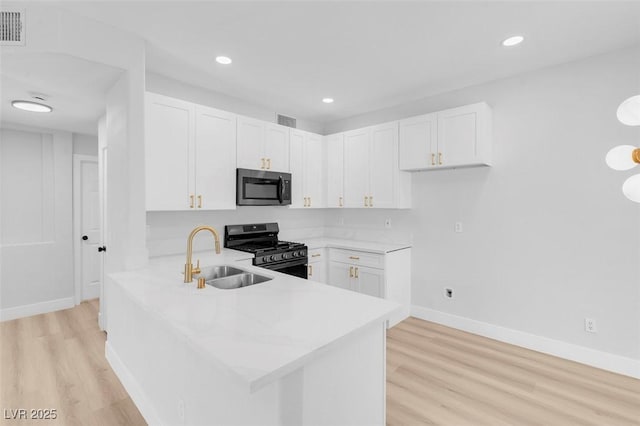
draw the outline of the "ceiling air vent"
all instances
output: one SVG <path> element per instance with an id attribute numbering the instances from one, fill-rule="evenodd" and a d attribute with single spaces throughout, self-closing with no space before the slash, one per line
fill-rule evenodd
<path id="1" fill-rule="evenodd" d="M 293 128 L 296 128 L 296 119 L 294 118 L 279 114 L 277 114 L 277 122 L 278 124 Z"/>
<path id="2" fill-rule="evenodd" d="M 24 10 L 0 10 L 0 45 L 25 45 L 25 40 Z"/>

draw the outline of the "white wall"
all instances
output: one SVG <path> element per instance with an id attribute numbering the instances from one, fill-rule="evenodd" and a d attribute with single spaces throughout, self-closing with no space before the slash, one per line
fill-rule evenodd
<path id="1" fill-rule="evenodd" d="M 617 144 L 639 145 L 640 130 L 619 124 L 614 111 L 622 100 L 640 92 L 640 50 L 630 49 L 428 98 L 417 102 L 328 124 L 326 134 L 486 100 L 494 109 L 494 167 L 414 173 L 412 211 L 334 210 L 327 213 L 326 224 L 337 230 L 355 227 L 365 234 L 369 229 L 383 234 L 385 217 L 391 217 L 394 232 L 413 233 L 413 304 L 630 358 L 640 359 L 640 205 L 627 200 L 620 191 L 624 179 L 639 171 L 613 172 L 604 163 L 605 153 Z M 584 332 L 584 317 L 597 319 L 598 334 Z M 444 299 L 443 287 L 455 288 L 455 300 Z M 454 222 L 463 221 L 464 233 L 454 233 Z M 344 218 L 344 226 L 337 225 Z"/>
<path id="2" fill-rule="evenodd" d="M 259 105 L 227 95 L 207 89 L 195 86 L 160 75 L 153 73 L 147 73 L 146 78 L 146 90 L 168 96 L 173 97 L 243 115 L 269 122 L 276 122 L 276 113 L 292 116 L 296 119 L 296 114 L 283 111 L 276 111 L 272 110 L 267 107 Z M 322 133 L 323 128 L 322 124 L 297 118 L 297 128 L 316 133 Z"/>
<path id="3" fill-rule="evenodd" d="M 94 156 L 98 156 L 98 137 L 95 135 L 91 135 L 75 133 L 73 135 L 73 154 L 89 155 Z"/>

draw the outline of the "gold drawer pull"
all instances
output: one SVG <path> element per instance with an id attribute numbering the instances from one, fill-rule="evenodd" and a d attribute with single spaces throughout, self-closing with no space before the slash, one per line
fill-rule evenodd
<path id="1" fill-rule="evenodd" d="M 308 276 L 312 276 L 313 274 L 313 272 L 312 265 L 308 265 Z"/>
<path id="2" fill-rule="evenodd" d="M 198 195 L 198 208 L 202 208 L 202 195 Z"/>
<path id="3" fill-rule="evenodd" d="M 312 201 L 311 197 L 308 197 L 308 207 L 311 207 L 312 205 Z"/>
<path id="4" fill-rule="evenodd" d="M 352 278 L 354 277 L 353 272 L 353 267 L 350 267 L 349 271 L 349 275 L 351 279 Z"/>
<path id="5" fill-rule="evenodd" d="M 266 159 L 265 158 L 261 158 L 261 164 L 262 162 L 261 169 L 265 169 L 266 167 L 265 163 Z"/>
<path id="6" fill-rule="evenodd" d="M 358 271 L 358 267 L 355 267 L 355 278 L 359 278 Z"/>
<path id="7" fill-rule="evenodd" d="M 361 259 L 357 256 L 349 256 L 349 259 L 356 260 L 358 260 Z"/>
<path id="8" fill-rule="evenodd" d="M 373 196 L 370 196 L 369 199 L 369 207 L 373 207 Z"/>
<path id="9" fill-rule="evenodd" d="M 194 208 L 195 197 L 194 195 L 190 195 L 190 208 Z"/>
<path id="10" fill-rule="evenodd" d="M 319 257 L 322 255 L 318 253 L 316 254 L 312 254 L 311 258 L 312 257 Z"/>
<path id="11" fill-rule="evenodd" d="M 368 197 L 366 196 L 364 196 L 364 206 L 367 207 L 368 207 Z"/>
<path id="12" fill-rule="evenodd" d="M 339 197 L 339 207 L 343 207 L 343 197 Z"/>
<path id="13" fill-rule="evenodd" d="M 431 165 L 435 165 L 435 153 L 431 153 Z"/>
<path id="14" fill-rule="evenodd" d="M 442 165 L 443 164 L 442 159 L 443 156 L 441 152 L 439 152 L 438 155 L 438 161 L 439 165 Z"/>
<path id="15" fill-rule="evenodd" d="M 267 163 L 267 169 L 271 169 L 271 159 L 269 158 L 266 159 Z"/>

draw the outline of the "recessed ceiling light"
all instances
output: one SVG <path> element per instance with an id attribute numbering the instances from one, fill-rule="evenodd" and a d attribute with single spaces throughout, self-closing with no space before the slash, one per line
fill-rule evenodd
<path id="1" fill-rule="evenodd" d="M 31 112 L 51 112 L 53 108 L 47 105 L 35 102 L 20 100 L 12 100 L 12 106 L 19 109 Z"/>
<path id="2" fill-rule="evenodd" d="M 334 102 L 334 100 L 335 99 L 331 98 L 326 97 L 328 98 L 324 98 L 323 97 L 322 102 L 329 104 Z"/>
<path id="3" fill-rule="evenodd" d="M 231 58 L 224 56 L 217 56 L 216 58 L 216 62 L 225 65 L 231 64 L 232 62 Z"/>
<path id="4" fill-rule="evenodd" d="M 524 36 L 516 35 L 518 36 L 513 36 L 506 39 L 502 41 L 502 45 L 506 47 L 511 47 L 519 44 L 524 40 Z"/>

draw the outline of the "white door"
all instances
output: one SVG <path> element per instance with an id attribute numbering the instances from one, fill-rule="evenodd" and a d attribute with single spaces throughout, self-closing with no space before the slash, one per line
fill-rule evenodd
<path id="1" fill-rule="evenodd" d="M 237 122 L 237 167 L 249 169 L 266 169 L 266 159 L 264 154 L 265 122 L 262 121 L 240 116 Z"/>
<path id="2" fill-rule="evenodd" d="M 290 208 L 301 208 L 306 207 L 305 178 L 304 151 L 305 137 L 305 132 L 291 129 L 290 134 L 290 161 L 291 165 L 290 170 L 292 176 L 291 179 L 291 192 L 292 200 Z"/>
<path id="3" fill-rule="evenodd" d="M 347 264 L 336 262 L 331 261 L 329 264 L 329 279 L 327 283 L 330 285 L 349 290 L 352 290 L 351 285 L 351 279 L 350 275 L 353 275 L 353 266 Z"/>
<path id="4" fill-rule="evenodd" d="M 266 159 L 267 169 L 272 171 L 289 172 L 290 168 L 289 155 L 289 138 L 290 128 L 280 125 L 270 123 L 266 123 L 266 128 L 264 150 L 264 155 Z"/>
<path id="5" fill-rule="evenodd" d="M 437 166 L 437 121 L 436 114 L 428 114 L 419 117 L 415 117 L 400 121 L 399 126 L 399 168 L 402 170 L 415 170 L 431 168 Z"/>
<path id="6" fill-rule="evenodd" d="M 344 188 L 344 135 L 341 133 L 332 135 L 326 137 L 326 147 L 327 175 L 326 179 L 327 185 L 327 207 L 332 208 L 339 208 L 344 206 L 344 196 L 343 192 Z"/>
<path id="7" fill-rule="evenodd" d="M 344 140 L 344 206 L 354 208 L 365 207 L 365 196 L 368 197 L 369 187 L 369 157 L 370 129 L 366 128 L 345 133 Z"/>
<path id="8" fill-rule="evenodd" d="M 196 208 L 205 209 L 236 209 L 236 115 L 211 108 L 197 106 L 196 111 L 196 121 L 194 158 L 193 163 L 194 164 Z"/>
<path id="9" fill-rule="evenodd" d="M 309 198 L 309 207 L 318 208 L 324 208 L 326 205 L 324 198 L 325 191 L 324 190 L 325 181 L 324 176 L 324 164 L 323 145 L 321 136 L 309 133 L 306 138 L 305 149 L 305 169 L 306 177 L 305 182 L 307 195 Z"/>
<path id="10" fill-rule="evenodd" d="M 46 133 L 0 129 L 0 263 L 2 267 L 0 273 L 0 318 L 8 319 L 71 307 L 74 303 L 72 196 L 72 145 L 71 134 L 59 132 Z"/>
<path id="11" fill-rule="evenodd" d="M 377 297 L 384 297 L 384 270 L 358 266 L 354 271 L 354 290 L 355 290 L 361 293 Z"/>
<path id="12" fill-rule="evenodd" d="M 76 258 L 78 275 L 80 282 L 76 292 L 76 302 L 100 297 L 101 273 L 101 255 L 98 249 L 101 245 L 100 216 L 100 203 L 98 159 L 94 157 L 76 155 L 74 159 L 74 196 L 78 198 L 73 202 L 76 207 L 76 215 L 74 219 L 76 228 L 76 242 L 81 250 L 76 250 Z"/>
<path id="13" fill-rule="evenodd" d="M 194 116 L 193 105 L 187 102 L 147 92 L 145 110 L 145 143 L 146 203 L 147 210 L 188 210 L 193 205 L 191 197 L 194 193 L 194 184 L 190 174 L 190 159 L 189 146 L 194 142 L 192 133 Z"/>
<path id="14" fill-rule="evenodd" d="M 472 164 L 477 161 L 478 151 L 478 134 L 477 130 L 478 116 L 478 110 L 477 105 L 471 105 L 444 111 L 438 114 L 438 146 L 437 161 L 439 165 L 451 166 L 456 165 Z"/>
<path id="15" fill-rule="evenodd" d="M 396 179 L 398 167 L 397 158 L 398 126 L 398 122 L 376 126 L 371 129 L 370 157 L 369 168 L 370 178 L 369 201 L 370 207 L 383 208 L 392 208 L 396 206 L 394 197 L 395 193 Z"/>

